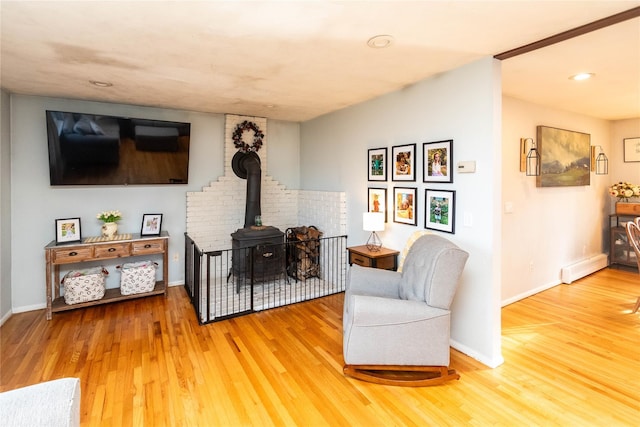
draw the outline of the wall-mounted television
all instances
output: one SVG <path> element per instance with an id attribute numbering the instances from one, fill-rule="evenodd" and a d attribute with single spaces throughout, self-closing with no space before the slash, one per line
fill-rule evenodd
<path id="1" fill-rule="evenodd" d="M 54 186 L 75 185 L 141 185 L 164 184 L 188 184 L 188 176 L 190 136 L 190 123 L 57 111 L 46 111 L 46 116 L 50 173 L 50 184 Z"/>

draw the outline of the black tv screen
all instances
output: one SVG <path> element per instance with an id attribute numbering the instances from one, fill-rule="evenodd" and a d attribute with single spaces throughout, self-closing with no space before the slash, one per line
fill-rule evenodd
<path id="1" fill-rule="evenodd" d="M 46 111 L 46 115 L 51 185 L 139 185 L 162 184 L 188 184 L 188 177 L 190 134 L 190 123 L 176 122 L 57 111 Z"/>

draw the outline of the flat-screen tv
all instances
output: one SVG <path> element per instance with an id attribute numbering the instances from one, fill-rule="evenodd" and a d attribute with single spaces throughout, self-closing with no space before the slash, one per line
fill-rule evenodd
<path id="1" fill-rule="evenodd" d="M 164 184 L 188 184 L 188 176 L 190 136 L 190 123 L 177 122 L 57 111 L 46 111 L 46 116 L 50 173 L 50 182 L 51 186 L 76 185 L 141 185 Z"/>

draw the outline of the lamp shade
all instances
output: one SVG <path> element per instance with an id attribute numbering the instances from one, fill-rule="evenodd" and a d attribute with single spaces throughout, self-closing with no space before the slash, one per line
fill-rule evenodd
<path id="1" fill-rule="evenodd" d="M 384 213 L 376 212 L 367 212 L 363 214 L 363 230 L 368 231 L 383 231 L 385 227 L 384 222 Z"/>

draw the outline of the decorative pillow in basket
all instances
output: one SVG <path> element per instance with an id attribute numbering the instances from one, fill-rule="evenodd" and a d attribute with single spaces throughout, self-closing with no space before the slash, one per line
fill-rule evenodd
<path id="1" fill-rule="evenodd" d="M 141 261 L 139 262 L 126 263 L 116 267 L 121 270 L 120 290 L 122 295 L 128 295 L 149 292 L 154 289 L 156 281 L 156 269 L 158 264 L 152 261 Z"/>
<path id="2" fill-rule="evenodd" d="M 105 293 L 105 279 L 109 272 L 103 267 L 96 267 L 82 270 L 74 270 L 70 271 L 63 277 L 62 282 L 64 289 L 64 299 L 66 304 L 76 304 L 91 301 L 98 300 L 104 297 Z"/>

